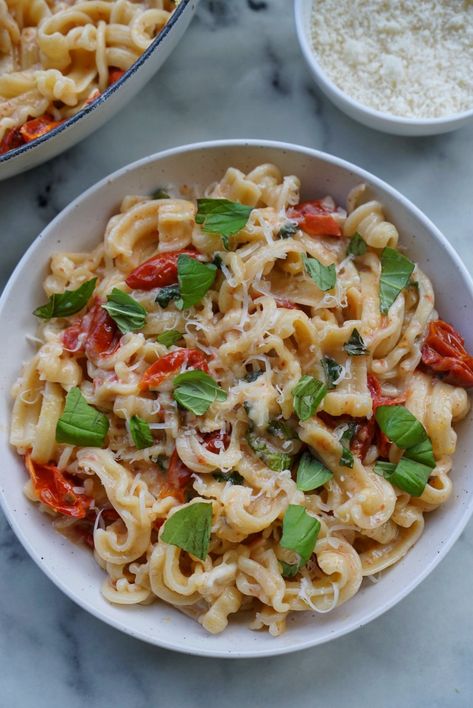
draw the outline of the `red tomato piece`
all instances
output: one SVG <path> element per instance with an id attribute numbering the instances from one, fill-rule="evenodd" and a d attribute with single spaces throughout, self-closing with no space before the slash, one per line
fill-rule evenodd
<path id="1" fill-rule="evenodd" d="M 402 405 L 406 399 L 406 394 L 401 394 L 397 397 L 391 398 L 382 395 L 381 385 L 378 379 L 372 374 L 368 374 L 368 386 L 373 402 L 373 415 L 371 419 L 364 424 L 368 427 L 368 435 L 371 434 L 371 439 L 366 441 L 362 451 L 364 452 L 362 459 L 363 459 L 375 438 L 378 449 L 378 454 L 382 457 L 388 457 L 389 451 L 391 444 L 389 440 L 381 430 L 376 422 L 374 415 L 378 406 L 391 405 Z"/>
<path id="2" fill-rule="evenodd" d="M 120 79 L 125 73 L 125 71 L 121 69 L 114 67 L 109 67 L 109 79 L 108 83 L 109 87 L 111 85 Z"/>
<path id="3" fill-rule="evenodd" d="M 464 347 L 464 341 L 460 334 L 448 323 L 441 320 L 430 322 L 428 334 L 422 349 L 422 363 L 437 373 L 445 374 L 444 379 L 447 383 L 457 386 L 469 387 L 473 386 L 473 358 Z"/>
<path id="4" fill-rule="evenodd" d="M 223 450 L 227 449 L 230 442 L 230 435 L 226 432 L 219 431 L 215 431 L 210 433 L 201 433 L 200 436 L 206 449 L 210 452 L 218 454 Z"/>
<path id="5" fill-rule="evenodd" d="M 91 501 L 89 497 L 74 492 L 73 485 L 56 466 L 49 464 L 42 464 L 32 460 L 30 454 L 25 454 L 25 464 L 33 483 L 36 492 L 42 503 L 48 506 L 58 513 L 80 519 L 85 517 Z"/>
<path id="6" fill-rule="evenodd" d="M 176 375 L 184 365 L 188 369 L 199 369 L 207 373 L 209 372 L 207 360 L 203 353 L 199 350 L 195 349 L 187 349 L 183 348 L 161 357 L 152 364 L 144 373 L 140 385 L 140 390 L 142 391 L 157 387 L 171 375 Z"/>
<path id="7" fill-rule="evenodd" d="M 90 359 L 94 360 L 101 356 L 109 356 L 116 351 L 119 345 L 121 335 L 115 323 L 108 313 L 101 306 L 97 299 L 82 318 L 67 328 L 62 335 L 62 341 L 65 349 L 71 353 L 84 354 Z"/>
<path id="8" fill-rule="evenodd" d="M 25 142 L 20 132 L 20 128 L 13 128 L 6 131 L 0 143 L 0 155 L 2 155 L 25 144 Z"/>
<path id="9" fill-rule="evenodd" d="M 62 121 L 56 121 L 48 114 L 46 114 L 37 118 L 29 120 L 20 127 L 20 133 L 25 142 L 30 142 L 44 135 L 52 130 L 56 127 L 59 126 Z"/>
<path id="10" fill-rule="evenodd" d="M 176 448 L 171 456 L 166 476 L 166 482 L 158 495 L 162 498 L 169 496 L 173 496 L 182 503 L 185 501 L 185 492 L 191 480 L 193 472 L 183 463 L 179 457 Z"/>
<path id="11" fill-rule="evenodd" d="M 149 290 L 174 284 L 178 282 L 177 263 L 179 255 L 184 254 L 197 259 L 199 253 L 195 248 L 190 247 L 177 251 L 157 254 L 141 264 L 129 274 L 126 280 L 127 285 L 132 289 Z"/>
<path id="12" fill-rule="evenodd" d="M 287 214 L 288 218 L 296 221 L 301 229 L 307 234 L 311 236 L 342 236 L 342 231 L 340 225 L 332 215 L 338 209 L 325 200 L 314 200 L 303 202 L 287 210 Z"/>

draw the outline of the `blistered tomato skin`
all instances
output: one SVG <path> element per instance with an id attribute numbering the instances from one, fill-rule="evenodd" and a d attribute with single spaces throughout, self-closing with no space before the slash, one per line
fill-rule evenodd
<path id="1" fill-rule="evenodd" d="M 129 274 L 126 280 L 126 284 L 132 289 L 149 290 L 160 287 L 176 284 L 178 281 L 177 263 L 179 255 L 186 255 L 197 258 L 200 254 L 195 248 L 191 247 L 182 250 L 157 254 L 141 264 Z"/>
<path id="2" fill-rule="evenodd" d="M 180 349 L 163 356 L 156 360 L 144 373 L 140 385 L 140 390 L 143 391 L 152 388 L 156 388 L 164 381 L 172 375 L 177 375 L 184 365 L 187 369 L 199 369 L 207 373 L 209 372 L 207 359 L 201 351 L 196 349 Z"/>
<path id="3" fill-rule="evenodd" d="M 32 460 L 30 453 L 25 456 L 25 464 L 30 476 L 35 490 L 41 502 L 55 511 L 64 515 L 79 519 L 83 519 L 86 515 L 90 505 L 91 499 L 85 495 L 74 492 L 74 486 L 55 465 L 47 464 L 42 464 Z"/>
<path id="4" fill-rule="evenodd" d="M 287 214 L 288 218 L 297 222 L 298 226 L 307 234 L 311 236 L 342 236 L 342 231 L 339 223 L 333 218 L 332 214 L 336 211 L 336 207 L 329 206 L 322 200 L 305 201 L 287 210 Z"/>
<path id="5" fill-rule="evenodd" d="M 464 347 L 464 340 L 452 325 L 441 320 L 437 320 L 429 323 L 428 333 L 422 349 L 422 363 L 436 373 L 441 374 L 444 381 L 452 385 L 468 388 L 473 386 L 473 358 Z"/>
<path id="6" fill-rule="evenodd" d="M 62 334 L 62 342 L 65 350 L 72 354 L 81 355 L 85 354 L 90 359 L 94 361 L 100 357 L 112 355 L 119 347 L 121 335 L 114 321 L 96 299 L 85 315 L 76 322 L 68 327 Z"/>

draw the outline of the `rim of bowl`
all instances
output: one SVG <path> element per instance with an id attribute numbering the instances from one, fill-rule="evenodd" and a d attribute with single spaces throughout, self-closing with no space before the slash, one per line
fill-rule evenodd
<path id="1" fill-rule="evenodd" d="M 398 126 L 425 127 L 441 127 L 449 123 L 461 122 L 473 116 L 473 107 L 465 111 L 450 114 L 446 116 L 431 118 L 420 118 L 404 117 L 372 108 L 352 97 L 347 93 L 339 88 L 326 72 L 318 59 L 319 55 L 314 48 L 304 27 L 303 16 L 304 8 L 309 4 L 313 7 L 315 0 L 295 0 L 294 8 L 297 37 L 305 59 L 312 69 L 318 80 L 329 92 L 333 92 L 342 103 L 355 108 L 368 117 L 375 118 L 382 122 Z"/>
<path id="2" fill-rule="evenodd" d="M 72 589 L 58 576 L 41 564 L 41 555 L 34 550 L 14 514 L 10 513 L 9 504 L 0 487 L 0 504 L 13 531 L 31 558 L 53 583 L 75 603 L 98 619 L 126 634 L 149 644 L 186 654 L 217 658 L 260 658 L 292 653 L 331 641 L 362 627 L 383 614 L 403 599 L 427 577 L 447 554 L 462 532 L 473 513 L 473 495 L 457 518 L 455 529 L 448 539 L 437 549 L 418 575 L 379 607 L 368 612 L 351 627 L 345 627 L 333 632 L 322 639 L 308 639 L 291 646 L 279 647 L 275 645 L 259 650 L 240 650 L 232 652 L 204 647 L 205 637 L 200 650 L 186 648 L 185 643 L 174 643 L 144 634 L 125 626 L 119 621 L 109 617 L 92 604 L 82 598 L 79 592 Z M 77 204 L 88 199 L 89 195 L 120 179 L 123 175 L 155 161 L 188 152 L 232 147 L 269 148 L 279 150 L 284 157 L 285 152 L 299 153 L 303 157 L 314 157 L 347 170 L 387 192 L 424 224 L 432 237 L 440 243 L 464 277 L 466 287 L 473 303 L 473 280 L 454 248 L 428 217 L 408 199 L 386 182 L 354 164 L 333 155 L 301 145 L 271 140 L 245 139 L 228 139 L 187 144 L 156 153 L 122 167 L 93 185 L 75 199 L 57 215 L 31 244 L 14 269 L 0 297 L 0 322 L 6 301 L 25 265 L 33 257 L 38 244 L 56 224 L 65 218 L 75 209 Z"/>
<path id="3" fill-rule="evenodd" d="M 144 64 L 154 51 L 169 33 L 180 18 L 186 8 L 193 0 L 181 0 L 172 14 L 170 19 L 148 47 L 119 79 L 104 90 L 97 99 L 63 122 L 57 127 L 36 139 L 21 146 L 8 151 L 4 155 L 0 155 L 0 165 L 21 155 L 52 139 L 62 132 L 78 122 L 81 118 L 91 113 L 103 105 L 110 95 L 114 93 Z"/>

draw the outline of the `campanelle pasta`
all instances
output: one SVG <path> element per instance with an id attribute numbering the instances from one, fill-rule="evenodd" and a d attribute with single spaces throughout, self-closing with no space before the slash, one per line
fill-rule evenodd
<path id="1" fill-rule="evenodd" d="M 22 0 L 0 0 L 0 154 L 38 137 L 73 115 L 93 100 L 136 61 L 166 24 L 177 3 L 173 0 Z"/>
<path id="2" fill-rule="evenodd" d="M 251 611 L 251 627 L 281 634 L 290 611 L 330 612 L 357 593 L 362 582 L 399 561 L 422 534 L 425 515 L 447 500 L 452 488 L 450 473 L 457 438 L 453 424 L 465 416 L 469 405 L 464 386 L 473 385 L 473 360 L 463 348 L 463 339 L 435 312 L 432 286 L 426 275 L 397 249 L 399 234 L 377 201 L 364 201 L 363 185 L 348 196 L 348 214 L 329 197 L 299 204 L 299 180 L 266 163 L 245 174 L 233 167 L 198 200 L 165 194 L 124 197 L 119 213 L 110 218 L 103 242 L 91 253 L 55 253 L 44 286 L 49 302 L 38 309 L 40 346 L 15 385 L 11 437 L 30 474 L 25 493 L 53 518 L 54 527 L 72 539 L 89 545 L 106 576 L 102 593 L 113 604 L 149 603 L 159 598 L 195 618 L 211 633 L 223 632 L 232 613 Z"/>

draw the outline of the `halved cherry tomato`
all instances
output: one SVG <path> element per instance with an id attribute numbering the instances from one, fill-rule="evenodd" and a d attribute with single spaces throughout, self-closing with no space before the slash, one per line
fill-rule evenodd
<path id="1" fill-rule="evenodd" d="M 331 215 L 336 211 L 336 207 L 332 207 L 327 204 L 325 200 L 315 200 L 303 202 L 288 209 L 287 214 L 288 218 L 297 222 L 300 228 L 307 234 L 311 236 L 320 236 L 324 235 L 331 236 L 342 236 L 342 231 L 340 225 Z"/>
<path id="2" fill-rule="evenodd" d="M 39 497 L 42 503 L 48 506 L 58 513 L 80 519 L 84 518 L 90 505 L 91 499 L 83 494 L 78 494 L 72 490 L 74 486 L 55 465 L 47 464 L 42 464 L 32 460 L 30 454 L 25 454 L 25 464 L 33 483 L 35 490 Z"/>
<path id="3" fill-rule="evenodd" d="M 154 288 L 167 286 L 177 283 L 178 279 L 177 266 L 178 257 L 182 254 L 197 258 L 199 253 L 195 248 L 191 247 L 177 251 L 157 254 L 141 264 L 129 274 L 126 280 L 126 284 L 132 289 L 149 290 Z"/>
<path id="4" fill-rule="evenodd" d="M 464 347 L 464 341 L 460 334 L 448 323 L 441 320 L 430 322 L 428 334 L 422 349 L 422 363 L 431 368 L 434 372 L 445 374 L 444 380 L 453 385 L 467 387 L 473 386 L 473 358 Z"/>
<path id="5" fill-rule="evenodd" d="M 230 436 L 227 432 L 223 432 L 221 430 L 208 433 L 200 433 L 200 437 L 202 438 L 204 446 L 208 451 L 213 453 L 218 454 L 223 450 L 227 449 L 230 442 Z"/>
<path id="6" fill-rule="evenodd" d="M 62 335 L 62 341 L 65 349 L 74 354 L 84 354 L 93 361 L 100 356 L 107 356 L 113 354 L 119 346 L 121 335 L 115 323 L 106 310 L 102 307 L 97 299 L 83 317 L 66 329 Z"/>
<path id="7" fill-rule="evenodd" d="M 195 349 L 187 349 L 183 348 L 170 353 L 156 360 L 145 372 L 140 383 L 140 390 L 142 391 L 157 387 L 170 376 L 178 373 L 182 366 L 186 366 L 187 369 L 199 369 L 207 373 L 209 372 L 207 360 L 203 353 L 199 350 Z"/>
<path id="8" fill-rule="evenodd" d="M 383 396 L 380 381 L 373 375 L 368 373 L 367 382 L 373 404 L 373 414 L 371 418 L 359 426 L 354 437 L 352 445 L 352 449 L 362 460 L 366 455 L 369 448 L 375 439 L 378 449 L 379 456 L 383 457 L 388 457 L 389 450 L 391 445 L 390 441 L 380 429 L 376 421 L 374 414 L 379 406 L 390 405 L 400 405 L 404 403 L 406 399 L 406 393 L 393 398 Z"/>
<path id="9" fill-rule="evenodd" d="M 185 492 L 191 480 L 193 473 L 181 460 L 175 448 L 171 457 L 166 475 L 166 482 L 159 493 L 159 497 L 163 498 L 167 496 L 173 496 L 181 503 L 185 501 Z"/>
<path id="10" fill-rule="evenodd" d="M 20 128 L 13 128 L 6 131 L 4 135 L 0 144 L 0 156 L 12 150 L 22 146 L 25 142 L 20 133 Z"/>
<path id="11" fill-rule="evenodd" d="M 20 128 L 20 133 L 25 142 L 30 142 L 44 135 L 52 130 L 56 127 L 59 126 L 62 121 L 56 121 L 48 114 L 30 120 L 24 123 Z"/>
<path id="12" fill-rule="evenodd" d="M 121 69 L 114 67 L 109 67 L 109 79 L 108 83 L 109 87 L 111 85 L 120 79 L 125 73 L 125 71 Z"/>

